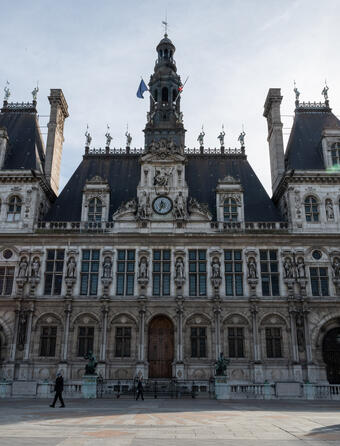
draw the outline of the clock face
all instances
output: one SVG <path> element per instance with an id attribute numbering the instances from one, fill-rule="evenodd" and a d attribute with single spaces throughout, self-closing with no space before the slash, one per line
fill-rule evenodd
<path id="1" fill-rule="evenodd" d="M 156 213 L 164 215 L 168 213 L 172 210 L 172 206 L 173 206 L 172 202 L 170 198 L 163 196 L 159 196 L 161 197 L 157 197 L 153 202 L 153 208 Z"/>

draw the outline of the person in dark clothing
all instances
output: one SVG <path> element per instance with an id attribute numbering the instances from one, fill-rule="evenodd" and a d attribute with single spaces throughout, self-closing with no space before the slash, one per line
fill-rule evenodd
<path id="1" fill-rule="evenodd" d="M 62 396 L 63 389 L 64 385 L 64 381 L 61 373 L 59 372 L 58 371 L 54 387 L 55 395 L 53 402 L 50 406 L 51 407 L 55 407 L 56 402 L 58 398 L 59 398 L 61 405 L 60 407 L 65 407 L 65 405 Z"/>
<path id="2" fill-rule="evenodd" d="M 137 389 L 137 393 L 136 400 L 140 399 L 139 398 L 140 395 L 143 401 L 144 400 L 143 393 L 143 387 L 142 380 L 140 379 L 138 380 Z"/>

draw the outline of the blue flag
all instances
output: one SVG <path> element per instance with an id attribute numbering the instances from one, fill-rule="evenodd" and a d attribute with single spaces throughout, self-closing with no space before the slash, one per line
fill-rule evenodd
<path id="1" fill-rule="evenodd" d="M 145 91 L 148 91 L 148 89 L 143 79 L 142 78 L 136 94 L 138 98 L 144 98 L 143 94 L 144 94 Z"/>

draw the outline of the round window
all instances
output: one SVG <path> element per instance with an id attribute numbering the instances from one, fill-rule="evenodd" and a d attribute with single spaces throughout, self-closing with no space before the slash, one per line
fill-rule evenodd
<path id="1" fill-rule="evenodd" d="M 312 254 L 312 257 L 317 260 L 321 259 L 322 255 L 321 251 L 317 250 L 314 250 Z"/>
<path id="2" fill-rule="evenodd" d="M 11 250 L 9 249 L 7 249 L 3 251 L 3 256 L 5 259 L 9 259 L 11 258 L 13 254 Z"/>

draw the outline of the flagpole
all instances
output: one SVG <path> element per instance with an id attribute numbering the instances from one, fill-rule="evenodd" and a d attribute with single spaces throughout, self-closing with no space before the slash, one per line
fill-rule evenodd
<path id="1" fill-rule="evenodd" d="M 174 101 L 174 103 L 176 103 L 179 96 L 180 96 L 181 92 L 179 92 Z M 188 75 L 183 85 L 182 84 L 183 89 L 189 77 Z"/>

